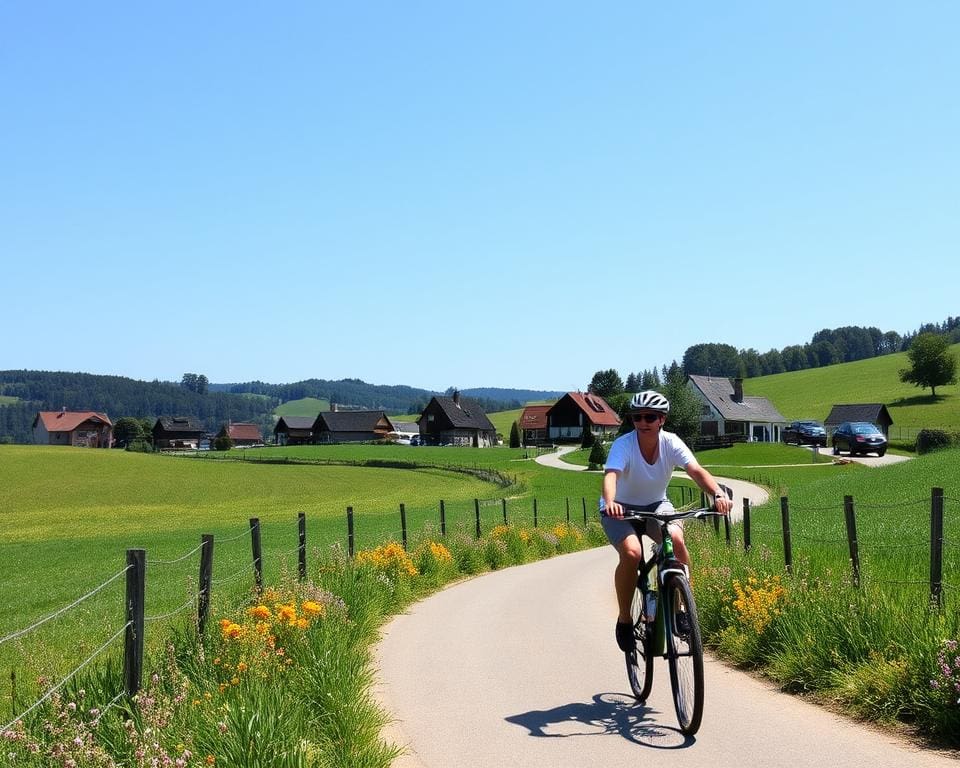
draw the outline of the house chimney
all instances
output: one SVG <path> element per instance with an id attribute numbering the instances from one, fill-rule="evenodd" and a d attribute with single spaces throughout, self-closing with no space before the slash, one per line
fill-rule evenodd
<path id="1" fill-rule="evenodd" d="M 734 379 L 734 390 L 732 398 L 733 402 L 742 403 L 743 399 L 743 380 L 740 376 Z"/>
<path id="2" fill-rule="evenodd" d="M 453 402 L 459 409 L 460 405 L 460 394 L 458 390 L 454 390 L 452 396 Z"/>
<path id="3" fill-rule="evenodd" d="M 333 412 L 337 412 L 337 405 L 335 402 L 331 402 L 330 405 L 330 411 Z"/>

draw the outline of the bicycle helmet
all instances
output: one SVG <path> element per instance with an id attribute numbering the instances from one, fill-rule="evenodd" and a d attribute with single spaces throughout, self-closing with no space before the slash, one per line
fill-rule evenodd
<path id="1" fill-rule="evenodd" d="M 630 411 L 649 410 L 660 412 L 665 415 L 669 413 L 670 407 L 669 401 L 661 393 L 651 390 L 647 390 L 638 393 L 633 396 L 630 402 Z"/>

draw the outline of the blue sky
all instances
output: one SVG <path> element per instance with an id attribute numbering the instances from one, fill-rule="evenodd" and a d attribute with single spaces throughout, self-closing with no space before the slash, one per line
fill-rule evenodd
<path id="1" fill-rule="evenodd" d="M 959 5 L 953 2 L 680 3 L 415 2 L 161 3 L 0 3 L 0 274 L 5 318 L 0 368 L 64 370 L 175 380 L 189 370 L 217 382 L 352 378 L 435 389 L 493 386 L 564 390 L 586 387 L 595 370 L 638 371 L 679 359 L 692 343 L 717 342 L 763 351 L 806 342 L 821 328 L 860 324 L 903 333 L 958 313 L 960 190 Z"/>

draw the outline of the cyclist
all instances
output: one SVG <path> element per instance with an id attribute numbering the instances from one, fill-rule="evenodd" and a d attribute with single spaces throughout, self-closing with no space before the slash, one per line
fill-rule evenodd
<path id="1" fill-rule="evenodd" d="M 647 511 L 669 512 L 673 508 L 665 493 L 673 471 L 681 466 L 700 488 L 713 499 L 716 511 L 727 515 L 732 508 L 732 503 L 712 475 L 697 462 L 689 448 L 677 435 L 662 429 L 670 408 L 669 400 L 657 391 L 645 390 L 633 396 L 628 409 L 635 429 L 612 442 L 604 471 L 601 503 L 601 522 L 608 539 L 620 556 L 615 572 L 615 585 L 619 612 L 616 628 L 617 644 L 627 653 L 633 642 L 633 626 L 630 610 L 643 548 L 632 524 L 622 519 L 625 513 L 620 503 L 641 506 Z M 690 560 L 680 524 L 672 523 L 670 529 L 676 557 L 689 568 Z M 659 543 L 661 536 L 655 521 L 648 521 L 645 534 Z"/>

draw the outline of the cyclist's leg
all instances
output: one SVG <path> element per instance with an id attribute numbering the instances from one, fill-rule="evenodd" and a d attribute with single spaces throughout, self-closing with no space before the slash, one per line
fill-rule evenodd
<path id="1" fill-rule="evenodd" d="M 617 551 L 619 558 L 614 577 L 618 608 L 618 623 L 631 623 L 631 605 L 637 581 L 637 572 L 642 556 L 642 544 L 631 524 L 625 521 L 607 517 L 602 517 L 602 524 L 609 541 Z"/>

